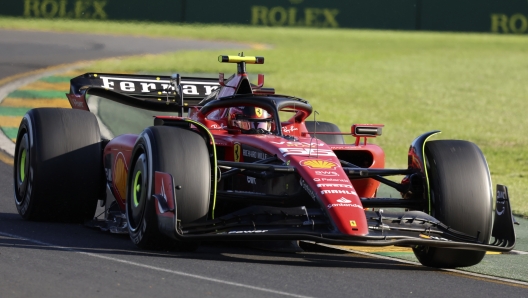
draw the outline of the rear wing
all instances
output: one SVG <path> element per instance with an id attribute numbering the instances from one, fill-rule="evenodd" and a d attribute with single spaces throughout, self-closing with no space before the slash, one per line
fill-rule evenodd
<path id="1" fill-rule="evenodd" d="M 183 113 L 183 110 L 196 105 L 206 97 L 212 94 L 220 86 L 218 78 L 180 77 L 178 74 L 170 76 L 137 75 L 119 74 L 97 73 L 87 73 L 70 80 L 70 92 L 67 96 L 73 108 L 88 110 L 85 96 L 88 94 L 103 97 L 127 105 L 155 111 L 179 112 Z"/>

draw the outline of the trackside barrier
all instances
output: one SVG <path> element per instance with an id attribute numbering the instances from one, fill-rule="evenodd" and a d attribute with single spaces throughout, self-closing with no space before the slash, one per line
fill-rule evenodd
<path id="1" fill-rule="evenodd" d="M 33 18 L 68 19 L 125 20 L 152 21 L 156 22 L 242 24 L 256 26 L 280 26 L 338 28 L 357 28 L 409 30 L 488 32 L 510 34 L 528 34 L 528 1 L 524 0 L 351 0 L 344 1 L 340 0 L 254 0 L 250 1 L 228 0 L 221 1 L 213 0 L 74 0 L 6 0 L 1 4 L 0 15 Z"/>

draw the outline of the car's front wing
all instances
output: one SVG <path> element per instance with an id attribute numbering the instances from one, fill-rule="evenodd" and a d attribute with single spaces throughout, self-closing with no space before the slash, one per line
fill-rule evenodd
<path id="1" fill-rule="evenodd" d="M 364 236 L 356 236 L 344 235 L 333 228 L 328 218 L 320 209 L 300 207 L 287 208 L 258 206 L 249 207 L 219 218 L 201 223 L 195 223 L 182 226 L 175 216 L 171 217 L 165 215 L 158 217 L 158 226 L 161 232 L 172 238 L 182 241 L 231 241 L 257 240 L 261 241 L 270 240 L 306 240 L 321 243 L 341 245 L 368 246 L 427 246 L 485 251 L 506 252 L 512 250 L 515 244 L 514 220 L 511 210 L 506 186 L 497 185 L 497 199 L 491 244 L 487 244 L 478 241 L 478 235 L 467 235 L 450 228 L 431 216 L 421 211 L 394 212 L 372 211 L 365 211 L 370 232 Z"/>

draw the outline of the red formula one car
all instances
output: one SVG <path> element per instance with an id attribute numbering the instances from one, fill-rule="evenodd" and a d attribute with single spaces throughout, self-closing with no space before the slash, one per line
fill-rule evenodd
<path id="1" fill-rule="evenodd" d="M 29 220 L 87 221 L 88 225 L 116 232 L 127 232 L 135 244 L 141 248 L 170 247 L 192 251 L 201 241 L 288 240 L 305 240 L 321 243 L 347 245 L 384 246 L 394 245 L 412 247 L 421 264 L 437 267 L 471 266 L 480 262 L 486 251 L 510 251 L 515 243 L 513 220 L 506 187 L 498 184 L 495 212 L 492 185 L 486 160 L 477 146 L 467 141 L 451 140 L 428 141 L 437 131 L 426 133 L 416 138 L 410 146 L 408 167 L 403 169 L 385 169 L 384 154 L 380 147 L 366 141 L 382 134 L 382 125 L 353 124 L 350 133 L 342 133 L 332 123 L 307 121 L 313 110 L 308 101 L 295 97 L 275 94 L 275 89 L 263 87 L 265 77 L 258 75 L 258 84 L 250 84 L 245 64 L 263 64 L 263 57 L 219 56 L 220 62 L 237 63 L 237 73 L 226 80 L 221 73 L 219 79 L 87 73 L 71 80 L 71 90 L 67 95 L 73 109 L 32 109 L 23 117 L 17 137 L 14 178 L 16 205 L 21 216 Z M 109 140 L 101 139 L 97 118 L 88 111 L 86 95 L 93 95 L 138 108 L 162 112 L 174 112 L 175 116 L 159 116 L 140 135 L 124 134 Z M 402 198 L 380 198 L 376 196 L 380 182 L 402 193 Z M 105 208 L 104 219 L 93 219 L 98 200 Z M 392 175 L 405 176 L 400 184 L 384 177 Z M 351 135 L 356 138 L 354 144 L 345 144 L 343 135 Z"/>

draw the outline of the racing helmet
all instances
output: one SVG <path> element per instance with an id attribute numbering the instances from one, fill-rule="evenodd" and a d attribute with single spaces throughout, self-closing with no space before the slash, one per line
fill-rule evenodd
<path id="1" fill-rule="evenodd" d="M 266 131 L 270 131 L 272 127 L 272 118 L 270 114 L 265 110 L 261 108 L 252 106 L 247 106 L 239 108 L 232 108 L 229 115 L 229 126 L 232 128 L 238 128 L 242 130 L 247 131 L 254 129 L 262 129 Z"/>

